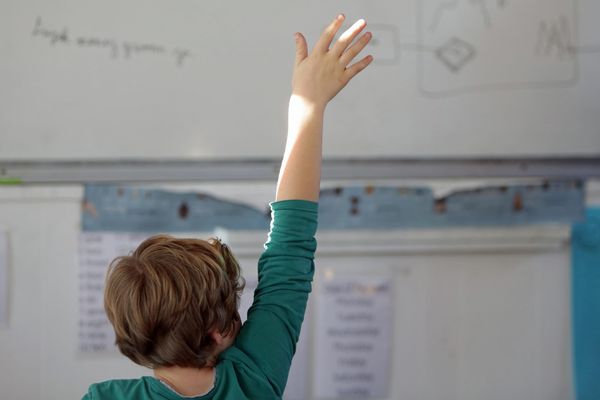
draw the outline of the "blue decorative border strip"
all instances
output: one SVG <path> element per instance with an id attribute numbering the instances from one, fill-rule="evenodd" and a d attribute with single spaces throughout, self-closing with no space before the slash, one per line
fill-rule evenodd
<path id="1" fill-rule="evenodd" d="M 326 189 L 321 192 L 319 218 L 320 229 L 382 229 L 505 226 L 551 223 L 570 223 L 584 219 L 584 184 L 579 181 L 555 181 L 541 183 L 537 185 L 492 187 L 456 192 L 444 198 L 435 198 L 430 188 L 378 187 L 349 187 Z M 170 232 L 212 231 L 216 228 L 239 230 L 268 230 L 270 219 L 267 206 L 263 211 L 241 203 L 221 199 L 201 193 L 180 193 L 161 190 L 109 185 L 86 185 L 81 228 L 85 231 Z"/>
<path id="2" fill-rule="evenodd" d="M 271 216 L 250 206 L 220 199 L 201 193 L 181 193 L 162 190 L 106 185 L 85 185 L 82 221 L 82 231 L 157 232 L 209 232 L 217 228 L 251 230 L 255 229 L 268 230 Z"/>
<path id="3" fill-rule="evenodd" d="M 353 187 L 324 190 L 321 194 L 319 227 L 327 229 L 372 228 L 435 228 L 469 226 L 504 226 L 549 223 L 564 223 L 569 224 L 583 219 L 585 208 L 585 195 L 582 181 L 556 181 L 542 183 L 538 185 L 492 187 L 456 192 L 444 198 L 434 198 L 433 192 L 428 188 Z"/>

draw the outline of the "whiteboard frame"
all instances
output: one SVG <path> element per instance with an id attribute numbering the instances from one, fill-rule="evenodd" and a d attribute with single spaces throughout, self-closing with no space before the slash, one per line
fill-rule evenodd
<path id="1" fill-rule="evenodd" d="M 0 161 L 0 184 L 39 184 L 50 183 L 55 184 L 125 182 L 198 182 L 231 181 L 273 181 L 277 179 L 281 160 L 275 159 L 229 160 L 106 160 L 33 161 Z M 420 179 L 441 178 L 445 179 L 468 178 L 514 178 L 585 179 L 600 177 L 600 154 L 598 157 L 578 158 L 538 158 L 448 159 L 327 159 L 323 160 L 322 175 L 323 180 L 344 179 Z"/>

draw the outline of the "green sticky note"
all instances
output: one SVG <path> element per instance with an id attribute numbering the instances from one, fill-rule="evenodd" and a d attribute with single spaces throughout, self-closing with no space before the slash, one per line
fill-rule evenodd
<path id="1" fill-rule="evenodd" d="M 10 177 L 0 177 L 0 185 L 18 185 L 22 183 L 22 181 L 20 178 Z"/>

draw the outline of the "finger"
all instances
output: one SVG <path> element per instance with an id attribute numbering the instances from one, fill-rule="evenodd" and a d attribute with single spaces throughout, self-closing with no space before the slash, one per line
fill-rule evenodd
<path id="1" fill-rule="evenodd" d="M 366 24 L 365 20 L 361 19 L 353 24 L 349 29 L 344 32 L 333 46 L 332 51 L 335 54 L 339 57 L 353 41 L 361 31 L 365 28 Z"/>
<path id="2" fill-rule="evenodd" d="M 345 18 L 343 14 L 339 14 L 329 26 L 325 29 L 316 45 L 314 49 L 324 53 L 328 51 L 332 41 L 340 27 L 341 27 L 342 23 Z"/>
<path id="3" fill-rule="evenodd" d="M 365 47 L 370 41 L 372 37 L 371 32 L 367 32 L 360 37 L 358 41 L 357 41 L 342 54 L 340 58 L 340 62 L 346 67 Z"/>
<path id="4" fill-rule="evenodd" d="M 295 36 L 296 47 L 296 51 L 295 64 L 297 65 L 299 64 L 307 57 L 308 53 L 307 43 L 305 38 L 304 37 L 301 33 L 296 33 Z"/>
<path id="5" fill-rule="evenodd" d="M 350 80 L 369 65 L 373 60 L 373 58 L 370 54 L 346 69 L 345 74 L 346 80 L 349 81 Z"/>

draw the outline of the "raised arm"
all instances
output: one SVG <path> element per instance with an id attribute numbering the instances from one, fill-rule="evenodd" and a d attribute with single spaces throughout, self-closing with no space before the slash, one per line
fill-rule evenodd
<path id="1" fill-rule="evenodd" d="M 367 44 L 371 38 L 371 33 L 365 33 L 353 44 L 354 40 L 366 26 L 365 20 L 356 21 L 332 46 L 332 41 L 343 23 L 345 17 L 340 14 L 326 29 L 309 55 L 306 40 L 302 34 L 296 32 L 296 55 L 292 83 L 292 94 L 290 100 L 288 114 L 288 131 L 286 147 L 277 184 L 276 200 L 295 199 L 317 201 L 319 196 L 322 149 L 322 133 L 325 108 L 329 101 L 357 74 L 370 64 L 373 56 L 367 56 L 352 64 L 353 60 Z"/>
<path id="2" fill-rule="evenodd" d="M 287 143 L 277 188 L 276 201 L 271 204 L 272 212 L 271 232 L 258 263 L 258 285 L 255 291 L 253 304 L 236 340 L 235 347 L 250 360 L 244 362 L 253 365 L 250 369 L 259 371 L 268 380 L 263 392 L 254 382 L 251 386 L 253 390 L 250 397 L 263 399 L 282 396 L 304 317 L 308 296 L 312 289 L 317 221 L 321 158 L 321 144 L 324 112 L 327 104 L 353 77 L 370 63 L 372 59 L 369 55 L 353 65 L 352 61 L 370 40 L 370 33 L 365 34 L 352 45 L 354 40 L 365 27 L 365 22 L 360 20 L 341 36 L 332 47 L 331 44 L 345 17 L 339 15 L 323 34 L 309 56 L 304 36 L 296 34 L 296 55 L 289 112 L 289 122 Z M 228 356 L 236 357 L 233 349 Z"/>

